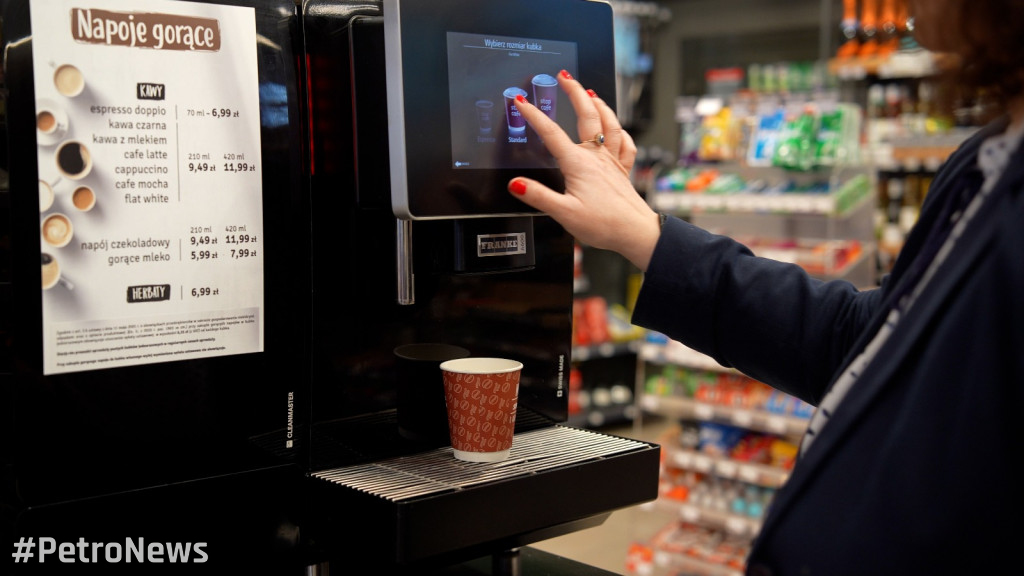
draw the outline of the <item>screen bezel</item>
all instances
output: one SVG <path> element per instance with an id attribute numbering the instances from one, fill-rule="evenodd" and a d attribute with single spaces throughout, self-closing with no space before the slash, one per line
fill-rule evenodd
<path id="1" fill-rule="evenodd" d="M 589 0 L 432 0 L 385 0 L 383 5 L 387 82 L 388 126 L 392 207 L 396 216 L 405 219 L 432 219 L 537 214 L 534 210 L 507 193 L 507 182 L 517 176 L 530 177 L 560 192 L 564 181 L 558 168 L 506 169 L 456 169 L 452 163 L 447 32 L 552 40 L 576 43 L 579 69 L 568 71 L 615 108 L 614 43 L 612 9 L 608 2 Z"/>

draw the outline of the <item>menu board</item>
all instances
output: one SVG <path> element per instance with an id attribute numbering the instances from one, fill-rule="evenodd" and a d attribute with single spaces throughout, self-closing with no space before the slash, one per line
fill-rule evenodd
<path id="1" fill-rule="evenodd" d="M 264 344 L 263 214 L 256 26 L 254 8 L 158 0 L 30 0 L 38 150 L 44 375 L 263 351 Z"/>

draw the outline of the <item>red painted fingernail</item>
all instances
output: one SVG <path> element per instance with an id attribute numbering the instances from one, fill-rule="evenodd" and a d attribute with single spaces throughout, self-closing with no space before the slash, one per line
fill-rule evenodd
<path id="1" fill-rule="evenodd" d="M 561 69 L 560 75 L 564 78 L 568 80 L 572 80 L 573 78 L 571 74 L 567 71 L 563 69 L 562 71 Z"/>
<path id="2" fill-rule="evenodd" d="M 517 102 L 524 102 L 526 101 L 523 95 L 519 94 L 517 94 L 516 97 L 515 96 Z"/>
<path id="3" fill-rule="evenodd" d="M 586 92 L 591 96 L 589 97 L 595 98 L 598 96 L 597 95 L 595 91 L 591 89 L 587 89 Z"/>
<path id="4" fill-rule="evenodd" d="M 521 180 L 512 180 L 509 185 L 509 190 L 517 195 L 521 195 L 525 194 L 526 190 L 526 183 Z"/>

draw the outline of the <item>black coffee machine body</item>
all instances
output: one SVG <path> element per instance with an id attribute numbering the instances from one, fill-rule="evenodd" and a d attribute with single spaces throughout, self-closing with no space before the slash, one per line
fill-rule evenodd
<path id="1" fill-rule="evenodd" d="M 564 186 L 556 164 L 534 131 L 518 122 L 506 100 L 519 92 L 545 108 L 570 134 L 575 132 L 575 114 L 564 93 L 537 95 L 564 69 L 601 94 L 615 95 L 611 6 L 585 0 L 504 2 L 471 0 L 357 2 L 310 0 L 303 5 L 310 110 L 313 294 L 312 392 L 310 467 L 318 502 L 324 503 L 320 529 L 323 559 L 347 563 L 367 550 L 402 567 L 418 567 L 500 552 L 602 522 L 612 510 L 651 499 L 657 494 L 657 448 L 566 427 L 571 344 L 573 239 L 550 218 L 532 211 L 506 191 L 507 181 L 516 176 L 534 177 L 557 190 Z M 455 462 L 448 444 L 439 362 L 459 355 L 508 357 L 523 362 L 514 445 L 508 463 L 474 469 Z M 361 537 L 348 530 L 356 517 L 374 526 Z M 405 351 L 421 347 L 436 351 L 411 361 Z"/>

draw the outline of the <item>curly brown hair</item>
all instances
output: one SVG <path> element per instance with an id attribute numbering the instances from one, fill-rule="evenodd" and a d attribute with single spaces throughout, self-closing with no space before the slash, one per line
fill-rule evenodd
<path id="1" fill-rule="evenodd" d="M 964 43 L 961 54 L 962 58 L 957 80 L 966 86 L 985 92 L 1003 104 L 1008 100 L 1024 94 L 1024 0 L 972 0 L 962 4 L 958 15 Z"/>

